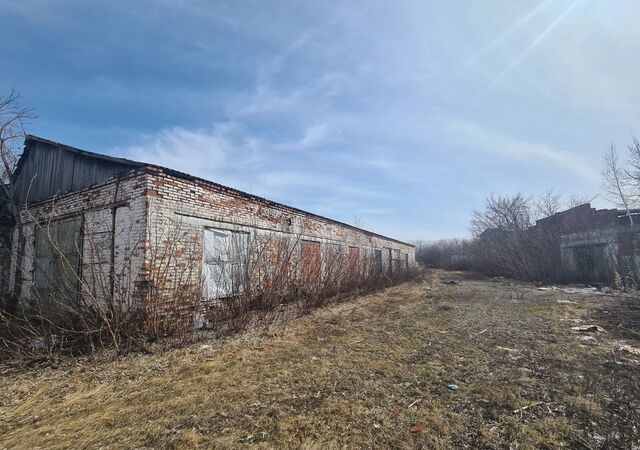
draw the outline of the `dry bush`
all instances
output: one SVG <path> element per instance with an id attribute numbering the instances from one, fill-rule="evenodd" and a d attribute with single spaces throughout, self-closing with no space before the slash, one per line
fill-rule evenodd
<path id="1" fill-rule="evenodd" d="M 452 270 L 469 270 L 491 276 L 504 276 L 518 279 L 551 282 L 569 282 L 576 274 L 569 274 L 563 265 L 560 247 L 560 236 L 567 231 L 552 222 L 535 225 L 535 220 L 557 212 L 561 205 L 559 196 L 551 190 L 537 198 L 527 198 L 520 194 L 510 195 L 492 195 L 487 198 L 483 209 L 474 211 L 471 223 L 472 240 L 449 240 L 427 243 L 418 243 L 416 254 L 416 258 L 425 265 Z M 615 268 L 606 266 L 606 261 L 602 261 L 601 273 L 613 276 Z M 566 220 L 563 226 L 567 227 Z"/>
<path id="2" fill-rule="evenodd" d="M 470 247 L 470 265 L 472 270 L 492 276 L 504 276 L 517 279 L 553 282 L 567 281 L 563 269 L 560 251 L 560 234 L 553 229 L 530 228 L 517 230 L 507 230 L 499 229 L 487 231 L 475 239 Z"/>
<path id="3" fill-rule="evenodd" d="M 26 300 L 16 299 L 0 312 L 0 358 L 28 355 L 79 354 L 112 347 L 118 354 L 141 346 L 144 341 L 143 328 L 144 316 L 137 303 L 130 266 L 125 264 L 116 273 L 105 259 L 110 251 L 110 240 L 106 242 L 105 237 L 108 233 L 85 233 L 80 241 L 77 235 L 64 237 L 59 236 L 60 222 L 49 221 L 42 223 L 36 222 L 35 239 L 50 252 L 47 262 L 38 262 L 34 256 L 34 267 L 33 272 L 16 264 L 16 270 L 23 279 L 33 279 L 33 285 Z M 136 243 L 127 246 L 127 252 L 133 252 L 138 247 Z M 130 260 L 132 254 L 123 255 L 123 260 Z M 84 230 L 92 229 L 89 223 L 84 223 Z M 40 289 L 40 285 L 48 285 L 48 290 Z"/>
<path id="4" fill-rule="evenodd" d="M 540 227 L 533 227 L 534 217 L 557 210 L 559 198 L 551 191 L 535 200 L 526 198 L 519 193 L 512 196 L 492 195 L 487 198 L 484 209 L 474 212 L 471 224 L 471 230 L 474 237 L 469 240 L 454 239 L 428 243 L 419 243 L 415 257 L 425 265 L 452 270 L 470 270 L 492 276 L 505 276 L 519 279 L 557 281 L 562 275 L 562 266 L 559 241 L 561 232 L 552 226 Z"/>
<path id="5" fill-rule="evenodd" d="M 428 267 L 442 268 L 449 270 L 467 270 L 471 269 L 471 259 L 470 261 L 472 241 L 464 239 L 451 239 L 428 242 L 418 242 L 416 246 L 416 259 L 422 264 Z"/>
<path id="6" fill-rule="evenodd" d="M 202 302 L 201 309 L 205 318 L 203 327 L 213 330 L 217 336 L 241 331 L 259 322 L 264 325 L 304 314 L 325 305 L 416 278 L 417 270 L 406 267 L 386 268 L 376 264 L 374 255 L 362 254 L 355 260 L 348 250 L 338 244 L 325 243 L 318 255 L 307 258 L 301 254 L 303 239 L 298 235 L 285 236 L 274 233 L 264 233 L 251 240 L 246 274 L 248 289 L 231 297 Z"/>
<path id="7" fill-rule="evenodd" d="M 0 357 L 31 355 L 77 354 L 111 347 L 119 353 L 142 348 L 149 342 L 161 340 L 165 346 L 178 346 L 206 336 L 231 334 L 260 323 L 266 324 L 307 313 L 330 302 L 337 301 L 413 278 L 415 273 L 398 260 L 393 268 L 384 268 L 362 249 L 356 260 L 341 245 L 329 243 L 317 244 L 323 250 L 309 257 L 302 254 L 302 236 L 273 233 L 252 233 L 245 263 L 232 273 L 220 273 L 222 278 L 240 278 L 247 281 L 233 280 L 243 289 L 221 298 L 203 299 L 202 248 L 188 224 L 166 218 L 158 222 L 146 249 L 143 284 L 133 278 L 137 272 L 131 265 L 141 242 L 129 242 L 122 246 L 128 254 L 120 255 L 120 264 L 115 264 L 111 245 L 119 237 L 108 232 L 85 232 L 80 244 L 74 238 L 75 248 L 69 253 L 69 243 L 61 242 L 57 223 L 48 222 L 39 226 L 36 236 L 51 245 L 52 257 L 62 270 L 65 282 L 61 285 L 59 279 L 46 281 L 57 288 L 46 292 L 34 289 L 28 302 L 21 302 L 15 311 L 0 313 Z M 120 243 L 140 234 L 134 230 L 120 230 Z M 31 276 L 25 268 L 18 268 L 26 278 Z M 94 230 L 90 224 L 84 224 L 84 230 Z M 36 269 L 36 278 L 44 274 Z"/>

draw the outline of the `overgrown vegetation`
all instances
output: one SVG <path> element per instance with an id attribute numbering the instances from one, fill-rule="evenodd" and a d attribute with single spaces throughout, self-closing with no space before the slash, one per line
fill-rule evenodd
<path id="1" fill-rule="evenodd" d="M 638 342 L 620 334 L 613 325 L 598 321 L 608 332 L 587 334 L 571 330 L 577 324 L 593 324 L 593 315 L 609 297 L 568 290 L 539 290 L 529 283 L 474 278 L 462 273 L 437 273 L 418 283 L 407 283 L 344 303 L 314 310 L 309 316 L 293 321 L 272 322 L 226 339 L 194 344 L 178 350 L 102 361 L 96 356 L 63 362 L 58 368 L 6 369 L 0 376 L 0 447 L 94 448 L 104 446 L 120 448 L 236 448 L 250 444 L 262 448 L 493 448 L 631 448 L 640 444 L 640 412 L 639 357 L 621 347 L 638 347 Z"/>
<path id="2" fill-rule="evenodd" d="M 428 266 L 457 270 L 470 270 L 493 276 L 504 276 L 519 279 L 530 280 L 563 281 L 563 276 L 559 243 L 560 231 L 552 226 L 534 227 L 535 220 L 561 208 L 559 197 L 551 191 L 539 199 L 527 198 L 520 194 L 511 196 L 491 195 L 486 200 L 484 209 L 474 212 L 471 222 L 472 238 L 465 240 L 449 240 L 434 242 L 422 242 L 417 245 L 416 258 Z"/>
<path id="3" fill-rule="evenodd" d="M 301 251 L 302 236 L 264 232 L 251 234 L 246 251 L 246 260 L 239 266 L 226 265 L 218 274 L 217 284 L 232 283 L 233 290 L 223 295 L 207 296 L 202 284 L 200 264 L 177 264 L 176 260 L 201 261 L 202 251 L 197 242 L 185 238 L 186 233 L 181 222 L 166 223 L 153 233 L 155 241 L 148 249 L 146 282 L 141 289 L 134 280 L 135 271 L 129 263 L 122 264 L 118 272 L 105 270 L 104 265 L 93 263 L 105 260 L 104 252 L 110 250 L 112 237 L 103 241 L 105 233 L 93 233 L 95 225 L 84 221 L 83 241 L 78 240 L 79 228 L 71 238 L 64 238 L 60 224 L 46 222 L 36 229 L 38 245 L 48 248 L 44 253 L 52 255 L 53 270 L 44 270 L 36 260 L 34 287 L 28 300 L 22 301 L 13 312 L 0 311 L 0 357 L 31 356 L 50 356 L 58 353 L 79 354 L 112 347 L 117 353 L 143 349 L 150 343 L 160 340 L 169 346 L 180 346 L 208 336 L 225 336 L 245 330 L 248 326 L 276 322 L 292 316 L 304 315 L 316 308 L 412 279 L 418 273 L 399 260 L 383 262 L 361 248 L 356 253 L 338 244 L 326 244 L 318 253 L 305 256 Z M 140 247 L 137 242 L 123 246 L 133 253 Z M 122 240 L 137 235 L 130 230 L 124 230 Z M 78 260 L 79 248 L 84 248 L 83 261 Z M 124 262 L 133 260 L 130 254 L 122 256 Z"/>
<path id="4" fill-rule="evenodd" d="M 560 194 L 551 190 L 537 197 L 527 197 L 519 193 L 512 195 L 493 194 L 487 197 L 483 209 L 474 211 L 470 223 L 471 238 L 418 243 L 416 258 L 427 266 L 458 270 L 471 270 L 493 276 L 502 276 L 525 280 L 537 280 L 546 282 L 589 281 L 589 274 L 568 274 L 563 266 L 560 251 L 560 235 L 572 232 L 551 221 L 545 221 L 543 225 L 537 224 L 539 220 L 553 216 L 557 213 L 589 202 L 590 198 L 573 196 L 565 203 Z M 602 178 L 602 187 L 609 200 L 625 211 L 629 226 L 635 225 L 633 209 L 640 200 L 640 143 L 635 137 L 622 158 L 613 146 L 604 155 Z M 619 262 L 614 265 L 607 262 L 616 258 L 605 258 L 604 254 L 599 260 L 601 276 L 613 284 L 616 277 L 620 277 L 624 286 L 635 286 L 636 282 L 632 268 L 626 267 Z"/>

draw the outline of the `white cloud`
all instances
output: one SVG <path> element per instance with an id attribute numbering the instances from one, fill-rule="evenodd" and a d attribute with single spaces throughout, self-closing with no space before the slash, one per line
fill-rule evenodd
<path id="1" fill-rule="evenodd" d="M 188 114 L 197 111 L 197 123 L 201 123 L 204 104 L 221 124 L 206 128 L 172 127 L 142 138 L 126 150 L 129 156 L 174 168 L 280 200 L 297 199 L 299 207 L 319 211 L 328 216 L 363 214 L 368 222 L 401 228 L 386 216 L 413 214 L 425 223 L 443 223 L 443 204 L 458 204 L 461 213 L 444 226 L 443 237 L 462 222 L 498 178 L 504 178 L 499 189 L 537 189 L 537 176 L 528 176 L 532 170 L 545 171 L 540 183 L 558 183 L 588 190 L 598 184 L 600 146 L 614 131 L 603 121 L 634 123 L 639 104 L 634 86 L 639 64 L 633 59 L 638 35 L 632 15 L 604 0 L 560 2 L 556 0 L 541 0 L 525 5 L 504 0 L 494 5 L 472 1 L 463 15 L 458 8 L 410 1 L 395 8 L 378 8 L 362 3 L 347 3 L 341 6 L 314 6 L 315 15 L 293 4 L 278 8 L 296 20 L 284 21 L 275 8 L 256 11 L 232 3 L 216 9 L 199 3 L 178 15 L 222 16 L 212 22 L 225 24 L 224 33 L 209 34 L 209 26 L 192 36 L 197 60 L 216 61 L 214 40 L 221 42 L 225 53 L 238 55 L 227 69 L 239 75 L 229 86 L 212 71 L 211 80 L 176 93 Z M 473 160 L 483 164 L 483 174 L 473 173 Z M 132 97 L 113 89 L 119 102 Z M 497 77 L 490 92 L 473 101 Z M 604 21 L 602 13 L 610 10 L 619 12 Z M 504 177 L 505 160 L 513 172 Z M 189 123 L 190 117 L 179 116 L 180 123 Z M 161 91 L 177 92 L 161 83 Z M 159 97 L 142 91 L 145 98 Z M 418 238 L 420 226 L 411 231 Z"/>
<path id="2" fill-rule="evenodd" d="M 167 167 L 215 181 L 221 178 L 230 179 L 225 172 L 248 167 L 255 163 L 259 155 L 259 140 L 246 133 L 240 126 L 232 123 L 220 123 L 208 129 L 189 129 L 182 127 L 175 127 L 161 130 L 156 134 L 143 136 L 135 144 L 119 149 L 118 153 L 123 153 L 129 158 Z"/>
<path id="3" fill-rule="evenodd" d="M 305 128 L 302 136 L 300 139 L 289 141 L 285 141 L 272 145 L 275 149 L 283 151 L 303 151 L 323 147 L 342 141 L 342 135 L 341 131 L 325 124 L 317 124 Z"/>

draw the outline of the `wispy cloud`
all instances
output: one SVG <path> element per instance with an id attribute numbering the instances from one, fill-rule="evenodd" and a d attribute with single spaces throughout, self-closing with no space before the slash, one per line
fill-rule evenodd
<path id="1" fill-rule="evenodd" d="M 512 160 L 528 164 L 545 165 L 551 164 L 554 168 L 569 172 L 591 181 L 597 181 L 599 176 L 597 168 L 593 161 L 576 153 L 541 142 L 534 142 L 515 138 L 483 127 L 473 122 L 450 118 L 441 117 L 436 119 L 441 126 L 444 138 L 452 141 L 472 151 L 501 155 Z"/>
<path id="2" fill-rule="evenodd" d="M 371 228 L 406 240 L 465 233 L 467 216 L 481 203 L 484 193 L 495 189 L 534 190 L 550 186 L 578 193 L 597 192 L 600 154 L 612 141 L 622 147 L 633 133 L 639 135 L 640 91 L 636 87 L 640 66 L 637 56 L 640 31 L 634 21 L 640 12 L 638 0 L 556 0 L 469 2 L 463 11 L 453 3 L 410 0 L 390 6 L 359 0 L 335 3 L 283 1 L 276 6 L 225 0 L 215 2 L 158 0 L 98 2 L 86 7 L 75 1 L 57 5 L 40 0 L 0 3 L 6 44 L 0 47 L 0 59 L 13 62 L 0 73 L 0 89 L 20 88 L 41 114 L 32 132 L 77 145 L 163 165 L 350 222 L 356 214 Z M 92 40 L 77 40 L 91 22 Z"/>
<path id="3" fill-rule="evenodd" d="M 237 170 L 249 167 L 258 156 L 258 145 L 255 139 L 245 133 L 240 126 L 232 123 L 222 123 L 214 126 L 209 129 L 187 129 L 183 127 L 175 127 L 162 130 L 155 134 L 142 136 L 133 144 L 119 149 L 118 153 L 123 153 L 133 159 L 169 167 L 206 178 L 214 179 L 230 169 Z"/>

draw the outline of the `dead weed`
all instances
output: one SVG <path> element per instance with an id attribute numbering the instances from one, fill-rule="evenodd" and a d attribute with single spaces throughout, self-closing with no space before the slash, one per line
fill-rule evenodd
<path id="1" fill-rule="evenodd" d="M 225 340 L 200 343 L 186 348 L 149 355 L 132 355 L 114 361 L 66 360 L 57 368 L 43 368 L 0 374 L 0 447 L 15 448 L 236 448 L 250 445 L 259 448 L 559 448 L 628 448 L 639 443 L 638 366 L 631 358 L 623 359 L 608 343 L 613 334 L 597 338 L 595 345 L 584 345 L 570 327 L 591 310 L 576 294 L 569 303 L 557 303 L 558 292 L 542 292 L 524 284 L 499 283 L 454 275 L 460 284 L 442 285 L 439 271 L 420 283 L 409 283 L 347 303 L 324 308 L 294 322 L 274 325 Z"/>

